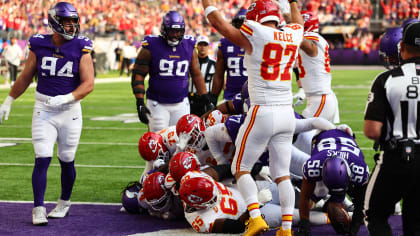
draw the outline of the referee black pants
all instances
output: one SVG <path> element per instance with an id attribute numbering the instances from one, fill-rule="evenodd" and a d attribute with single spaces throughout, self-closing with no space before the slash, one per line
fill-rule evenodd
<path id="1" fill-rule="evenodd" d="M 415 158 L 408 163 L 401 160 L 401 152 L 398 148 L 392 151 L 386 151 L 381 153 L 374 169 L 371 174 L 367 188 L 365 198 L 365 210 L 367 227 L 370 235 L 377 236 L 392 236 L 392 231 L 388 222 L 388 218 L 393 214 L 395 205 L 398 201 L 403 200 L 402 210 L 403 228 L 404 236 L 420 236 L 420 156 L 420 149 L 416 146 L 414 153 Z"/>

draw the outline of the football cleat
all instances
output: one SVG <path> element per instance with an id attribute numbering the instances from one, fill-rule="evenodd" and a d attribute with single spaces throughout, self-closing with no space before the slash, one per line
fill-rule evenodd
<path id="1" fill-rule="evenodd" d="M 245 223 L 246 227 L 245 231 L 244 236 L 253 236 L 262 234 L 270 229 L 268 225 L 261 215 L 257 216 L 259 217 L 253 218 L 250 217 L 248 221 Z"/>
<path id="2" fill-rule="evenodd" d="M 67 200 L 67 201 L 59 199 L 56 206 L 48 215 L 49 218 L 63 218 L 69 214 L 69 210 L 71 205 L 70 200 Z"/>
<path id="3" fill-rule="evenodd" d="M 280 229 L 276 231 L 276 236 L 292 236 L 292 232 L 291 229 L 282 230 L 284 229 L 281 227 L 280 228 Z"/>
<path id="4" fill-rule="evenodd" d="M 32 221 L 33 225 L 41 226 L 43 225 L 47 225 L 48 223 L 46 211 L 46 208 L 43 206 L 40 206 L 33 208 L 32 215 Z"/>

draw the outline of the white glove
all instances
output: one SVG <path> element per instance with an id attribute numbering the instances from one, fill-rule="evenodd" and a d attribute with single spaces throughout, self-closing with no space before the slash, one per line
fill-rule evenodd
<path id="1" fill-rule="evenodd" d="M 342 125 L 337 125 L 336 128 L 343 131 L 347 133 L 351 136 L 353 136 L 353 132 L 351 128 L 346 124 L 340 124 Z"/>
<path id="2" fill-rule="evenodd" d="M 271 183 L 272 183 L 272 178 L 271 180 L 269 168 L 268 166 L 263 166 L 259 173 L 259 175 L 267 181 Z"/>
<path id="3" fill-rule="evenodd" d="M 290 14 L 291 11 L 289 1 L 287 0 L 276 0 L 278 1 L 274 1 L 279 7 L 282 14 Z"/>
<path id="4" fill-rule="evenodd" d="M 65 104 L 71 102 L 75 100 L 74 95 L 71 93 L 64 95 L 59 95 L 52 97 L 48 98 L 45 104 L 51 106 L 59 106 L 63 104 Z"/>
<path id="5" fill-rule="evenodd" d="M 271 191 L 267 188 L 265 188 L 261 190 L 258 193 L 258 201 L 260 205 L 263 205 L 268 202 L 272 200 L 272 195 Z"/>
<path id="6" fill-rule="evenodd" d="M 183 133 L 181 133 L 178 138 L 179 140 L 179 141 L 176 145 L 176 151 L 177 149 L 176 153 L 185 151 L 187 145 L 191 138 L 191 136 L 187 134 Z"/>
<path id="7" fill-rule="evenodd" d="M 11 108 L 11 106 L 12 102 L 16 99 L 12 98 L 14 97 L 8 96 L 4 101 L 2 105 L 0 105 L 0 124 L 2 123 L 3 115 L 5 120 L 8 120 L 8 118 Z"/>
<path id="8" fill-rule="evenodd" d="M 165 161 L 162 159 L 156 159 L 153 163 L 153 168 L 156 169 L 163 165 L 164 163 L 165 165 Z"/>
<path id="9" fill-rule="evenodd" d="M 297 106 L 303 105 L 304 103 L 305 98 L 306 100 L 306 96 L 303 88 L 299 88 L 298 92 L 293 96 L 293 99 L 297 99 L 295 103 L 294 104 L 295 108 Z"/>
<path id="10" fill-rule="evenodd" d="M 335 129 L 336 127 L 335 125 L 326 119 L 321 117 L 314 117 L 312 123 L 312 125 L 314 129 L 325 130 Z"/>

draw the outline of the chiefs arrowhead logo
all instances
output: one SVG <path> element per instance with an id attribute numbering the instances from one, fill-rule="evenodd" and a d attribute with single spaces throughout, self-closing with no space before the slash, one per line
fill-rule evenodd
<path id="1" fill-rule="evenodd" d="M 183 165 L 185 169 L 190 169 L 192 165 L 192 160 L 189 156 L 188 158 L 186 158 L 182 161 L 182 165 Z"/>
<path id="2" fill-rule="evenodd" d="M 199 203 L 203 201 L 204 200 L 200 197 L 193 194 L 190 194 L 188 197 L 188 201 L 192 203 Z"/>
<path id="3" fill-rule="evenodd" d="M 151 141 L 150 139 L 148 145 L 150 149 L 153 153 L 156 153 L 158 146 L 158 142 L 155 140 L 151 139 Z"/>
<path id="4" fill-rule="evenodd" d="M 191 115 L 187 115 L 186 118 L 186 119 L 188 123 L 189 124 L 190 124 L 195 121 L 195 116 Z"/>

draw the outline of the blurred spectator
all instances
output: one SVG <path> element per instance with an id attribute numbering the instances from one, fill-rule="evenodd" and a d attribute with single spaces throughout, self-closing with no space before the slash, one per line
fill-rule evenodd
<path id="1" fill-rule="evenodd" d="M 130 41 L 126 40 L 124 45 L 121 50 L 122 62 L 120 70 L 120 76 L 122 75 L 126 68 L 127 70 L 127 76 L 131 75 L 130 74 L 130 66 L 132 62 L 132 59 L 136 57 L 137 56 L 136 49 Z"/>
<path id="2" fill-rule="evenodd" d="M 11 86 L 13 86 L 13 85 L 16 80 L 18 69 L 18 67 L 20 64 L 21 59 L 23 55 L 22 49 L 20 47 L 17 43 L 17 39 L 16 38 L 12 38 L 11 40 L 11 44 L 6 46 L 4 49 L 3 54 L 7 62 L 11 82 Z"/>

